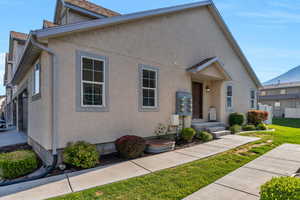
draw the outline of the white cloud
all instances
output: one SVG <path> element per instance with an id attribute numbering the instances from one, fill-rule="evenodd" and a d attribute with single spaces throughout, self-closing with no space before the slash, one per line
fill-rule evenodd
<path id="1" fill-rule="evenodd" d="M 296 13 L 287 12 L 283 11 L 265 11 L 263 12 L 241 12 L 237 13 L 238 16 L 254 18 L 258 18 L 266 20 L 269 23 L 275 24 L 294 23 L 300 23 L 300 14 Z"/>

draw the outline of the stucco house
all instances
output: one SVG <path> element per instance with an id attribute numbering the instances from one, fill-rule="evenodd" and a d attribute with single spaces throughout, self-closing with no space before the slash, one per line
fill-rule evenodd
<path id="1" fill-rule="evenodd" d="M 51 154 L 56 155 L 57 151 L 64 148 L 68 142 L 84 140 L 98 145 L 101 152 L 109 152 L 113 147 L 112 142 L 121 136 L 128 134 L 149 137 L 154 135 L 154 130 L 158 123 L 171 124 L 171 115 L 186 112 L 185 126 L 196 126 L 211 121 L 226 124 L 228 115 L 232 112 L 245 112 L 256 107 L 256 92 L 261 85 L 254 72 L 221 17 L 212 1 L 207 1 L 123 15 L 94 4 L 85 0 L 57 0 L 54 22 L 44 21 L 42 29 L 31 31 L 27 37 L 22 52 L 14 62 L 12 77 L 6 84 L 15 88 L 11 99 L 16 99 L 17 111 L 16 120 L 19 130 L 25 125 L 29 143 L 46 161 L 51 162 Z M 183 100 L 188 99 L 188 108 L 181 108 L 178 99 Z M 214 117 L 208 115 L 212 109 L 216 112 Z M 24 112 L 28 119 L 24 119 Z"/>

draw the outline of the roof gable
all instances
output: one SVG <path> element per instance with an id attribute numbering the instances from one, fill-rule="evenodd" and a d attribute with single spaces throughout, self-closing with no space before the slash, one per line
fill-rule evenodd
<path id="1" fill-rule="evenodd" d="M 109 17 L 118 16 L 121 14 L 116 12 L 98 5 L 86 0 L 57 0 L 55 11 L 54 19 L 54 23 L 58 24 L 59 20 L 60 13 L 62 12 L 64 8 L 67 8 L 75 11 L 84 15 L 86 15 L 92 17 L 91 19 L 104 18 Z"/>

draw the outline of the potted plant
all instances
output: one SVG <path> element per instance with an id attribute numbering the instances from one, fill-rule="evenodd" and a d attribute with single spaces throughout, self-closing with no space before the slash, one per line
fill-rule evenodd
<path id="1" fill-rule="evenodd" d="M 154 132 L 156 136 L 154 139 L 151 139 L 147 140 L 147 144 L 146 151 L 148 153 L 160 153 L 169 151 L 174 150 L 175 146 L 175 141 L 171 139 L 166 137 L 168 132 L 168 126 L 161 123 L 159 123 Z"/>

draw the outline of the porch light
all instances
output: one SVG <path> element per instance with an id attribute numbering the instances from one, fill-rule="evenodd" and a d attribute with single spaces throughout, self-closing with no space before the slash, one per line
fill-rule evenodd
<path id="1" fill-rule="evenodd" d="M 211 90 L 209 86 L 205 86 L 207 87 L 205 89 L 208 94 Z"/>

